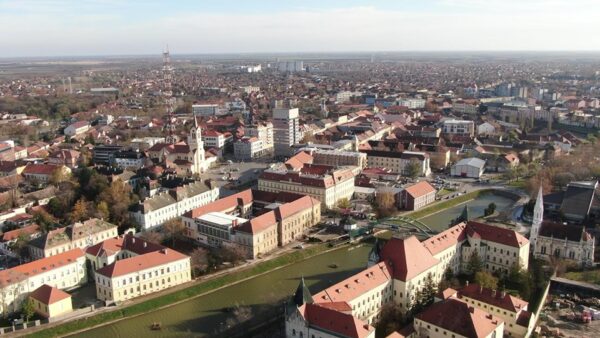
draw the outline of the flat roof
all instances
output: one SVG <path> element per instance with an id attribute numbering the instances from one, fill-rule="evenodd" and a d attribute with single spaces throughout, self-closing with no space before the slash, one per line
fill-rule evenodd
<path id="1" fill-rule="evenodd" d="M 220 212 L 210 212 L 197 218 L 198 219 L 205 222 L 219 225 L 223 226 L 227 226 L 232 225 L 233 222 L 237 220 L 237 224 L 241 224 L 248 221 L 246 219 L 230 215 Z"/>

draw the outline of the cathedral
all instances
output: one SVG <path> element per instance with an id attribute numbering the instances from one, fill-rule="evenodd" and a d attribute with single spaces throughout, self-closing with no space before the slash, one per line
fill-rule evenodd
<path id="1" fill-rule="evenodd" d="M 157 143 L 148 150 L 149 157 L 156 163 L 164 165 L 165 168 L 174 170 L 178 175 L 185 176 L 190 176 L 195 174 L 199 174 L 207 170 L 211 163 L 215 161 L 217 157 L 211 157 L 207 158 L 204 149 L 204 144 L 202 140 L 201 129 L 197 124 L 196 119 L 194 119 L 194 126 L 191 128 L 186 141 L 179 141 L 176 135 L 171 134 L 167 136 L 165 143 Z"/>
<path id="2" fill-rule="evenodd" d="M 533 253 L 536 258 L 543 258 L 548 260 L 552 257 L 559 258 L 574 262 L 581 266 L 593 266 L 594 258 L 595 238 L 584 226 L 564 224 L 544 220 L 544 209 L 542 188 L 540 187 L 535 204 L 530 237 L 530 241 Z"/>

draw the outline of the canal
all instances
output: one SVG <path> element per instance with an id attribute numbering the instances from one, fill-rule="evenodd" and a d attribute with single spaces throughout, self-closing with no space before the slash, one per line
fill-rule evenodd
<path id="1" fill-rule="evenodd" d="M 431 215 L 424 217 L 419 220 L 432 228 L 433 230 L 440 231 L 447 229 L 450 222 L 461 214 L 465 206 L 468 205 L 469 215 L 470 219 L 481 217 L 484 215 L 484 211 L 488 206 L 492 202 L 496 204 L 496 211 L 501 212 L 509 209 L 514 205 L 515 200 L 508 197 L 503 194 L 492 192 L 488 192 L 480 195 L 475 199 L 441 211 Z"/>
<path id="2" fill-rule="evenodd" d="M 313 257 L 303 261 L 193 299 L 170 307 L 80 333 L 72 337 L 94 338 L 107 337 L 212 337 L 239 323 L 243 318 L 273 311 L 273 307 L 278 306 L 294 292 L 299 282 L 300 277 L 304 275 L 305 281 L 311 292 L 315 292 L 342 280 L 365 268 L 371 245 L 365 244 L 358 247 L 342 248 L 329 253 Z M 162 331 L 151 331 L 149 327 L 154 322 L 161 322 Z M 330 264 L 336 264 L 337 268 L 331 268 Z"/>

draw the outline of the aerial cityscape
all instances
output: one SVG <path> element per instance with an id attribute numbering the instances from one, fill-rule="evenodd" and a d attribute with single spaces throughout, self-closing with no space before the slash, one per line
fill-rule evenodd
<path id="1" fill-rule="evenodd" d="M 600 23 L 592 0 L 554 1 L 479 0 L 373 1 L 208 1 L 0 0 L 0 251 L 0 337 L 149 337 L 402 338 L 600 337 L 600 194 L 600 51 L 597 44 Z"/>

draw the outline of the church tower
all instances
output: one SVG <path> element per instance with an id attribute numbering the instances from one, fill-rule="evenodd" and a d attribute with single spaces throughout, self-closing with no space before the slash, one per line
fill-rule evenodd
<path id="1" fill-rule="evenodd" d="M 205 156 L 204 145 L 202 139 L 201 133 L 201 129 L 198 125 L 194 115 L 194 125 L 191 129 L 188 135 L 187 142 L 188 145 L 192 154 L 192 163 L 193 167 L 192 172 L 195 173 L 202 173 L 205 169 Z"/>
<path id="2" fill-rule="evenodd" d="M 543 221 L 544 210 L 543 201 L 543 191 L 542 186 L 540 186 L 536 200 L 533 214 L 531 230 L 530 235 L 530 244 L 533 252 L 535 252 L 535 248 L 536 242 L 539 232 L 541 226 Z"/>

